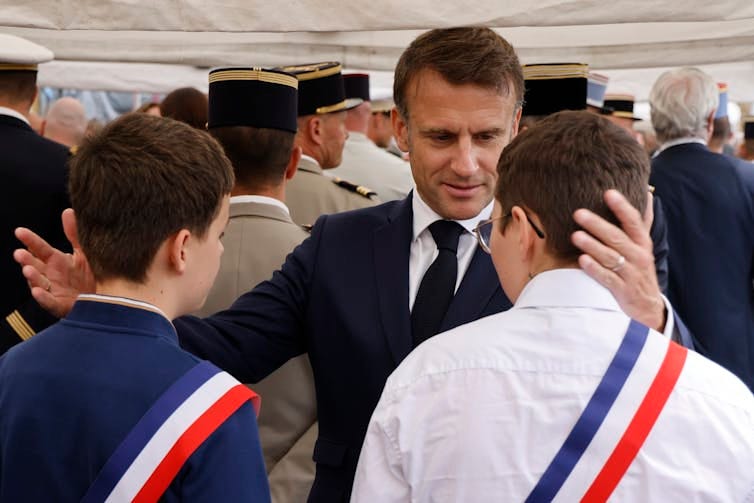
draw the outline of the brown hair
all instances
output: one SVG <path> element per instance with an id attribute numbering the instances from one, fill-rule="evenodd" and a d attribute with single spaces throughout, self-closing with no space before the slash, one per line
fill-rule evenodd
<path id="1" fill-rule="evenodd" d="M 460 27 L 456 28 L 430 30 L 417 37 L 402 54 L 395 69 L 393 95 L 396 106 L 402 117 L 408 119 L 408 111 L 407 89 L 412 79 L 424 69 L 434 70 L 450 83 L 456 85 L 471 84 L 486 88 L 493 88 L 501 95 L 505 94 L 515 96 L 518 107 L 523 103 L 524 81 L 521 65 L 513 48 L 506 40 L 489 28 L 479 27 Z"/>
<path id="2" fill-rule="evenodd" d="M 144 114 L 130 113 L 104 127 L 102 132 L 85 142 L 70 160 L 69 190 L 72 205 L 77 215 L 79 241 L 97 280 L 122 278 L 142 283 L 157 250 L 168 237 L 185 227 L 203 239 L 219 210 L 222 197 L 230 192 L 233 182 L 232 168 L 217 142 L 209 136 L 177 121 Z"/>
<path id="3" fill-rule="evenodd" d="M 208 120 L 208 99 L 205 94 L 194 88 L 187 87 L 177 89 L 168 94 L 160 104 L 160 110 L 162 115 L 185 123 L 196 129 L 205 130 Z"/>
<path id="4" fill-rule="evenodd" d="M 617 219 L 604 202 L 604 192 L 610 188 L 619 190 L 642 214 L 646 207 L 650 166 L 648 157 L 642 148 L 626 131 L 600 116 L 584 111 L 563 111 L 549 116 L 520 134 L 504 149 L 498 164 L 498 178 L 495 196 L 505 215 L 515 204 L 536 213 L 542 224 L 548 251 L 559 259 L 575 261 L 581 253 L 571 242 L 571 234 L 578 229 L 573 217 L 575 209 L 585 208 L 618 225 Z"/>
<path id="5" fill-rule="evenodd" d="M 208 131 L 222 146 L 233 167 L 237 185 L 253 191 L 279 186 L 283 181 L 293 146 L 295 134 L 287 131 L 267 128 L 258 128 L 246 126 L 213 127 Z"/>
<path id="6" fill-rule="evenodd" d="M 12 103 L 33 102 L 36 93 L 37 72 L 33 71 L 2 71 L 0 74 L 0 97 L 8 102 Z"/>

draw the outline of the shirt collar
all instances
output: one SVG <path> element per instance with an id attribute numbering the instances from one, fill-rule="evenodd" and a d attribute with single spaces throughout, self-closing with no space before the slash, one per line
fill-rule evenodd
<path id="1" fill-rule="evenodd" d="M 284 210 L 286 214 L 290 215 L 289 209 L 286 204 L 279 200 L 271 197 L 259 195 L 241 195 L 239 196 L 232 196 L 230 199 L 230 204 L 254 203 L 263 204 L 279 207 Z"/>
<path id="2" fill-rule="evenodd" d="M 27 117 L 17 111 L 10 108 L 0 106 L 0 115 L 5 115 L 13 117 L 23 121 L 25 123 L 31 127 L 31 125 Z"/>
<path id="3" fill-rule="evenodd" d="M 305 154 L 302 154 L 301 156 L 301 160 L 306 160 L 312 163 L 318 167 L 319 167 L 319 164 L 317 160 L 310 156 Z"/>
<path id="4" fill-rule="evenodd" d="M 419 235 L 433 223 L 444 218 L 439 215 L 423 201 L 417 190 L 414 190 L 412 199 L 413 221 L 413 239 L 416 240 Z M 489 218 L 492 212 L 494 201 L 492 201 L 476 216 L 467 220 L 456 220 L 467 232 L 472 232 L 478 223 Z"/>
<path id="5" fill-rule="evenodd" d="M 697 137 L 683 137 L 667 141 L 660 146 L 654 154 L 653 157 L 657 156 L 663 151 L 669 148 L 679 145 L 693 143 L 697 143 L 705 146 L 706 148 L 707 143 L 703 140 Z"/>
<path id="6" fill-rule="evenodd" d="M 513 308 L 542 307 L 586 307 L 614 311 L 621 311 L 620 307 L 611 293 L 581 270 L 575 268 L 571 269 L 558 269 L 546 271 L 538 274 L 527 283 L 515 303 Z"/>

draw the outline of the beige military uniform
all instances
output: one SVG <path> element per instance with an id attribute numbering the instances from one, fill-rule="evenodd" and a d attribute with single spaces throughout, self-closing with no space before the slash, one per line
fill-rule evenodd
<path id="1" fill-rule="evenodd" d="M 366 135 L 356 132 L 349 132 L 349 136 L 345 144 L 341 166 L 328 171 L 329 174 L 366 186 L 375 191 L 382 201 L 387 201 L 403 199 L 413 187 L 414 183 L 409 163 L 400 159 L 375 145 Z"/>
<path id="2" fill-rule="evenodd" d="M 334 213 L 373 206 L 381 202 L 379 198 L 373 195 L 369 196 L 369 189 L 348 184 L 349 188 L 337 184 L 335 178 L 328 176 L 311 157 L 302 157 L 298 165 L 298 170 L 292 179 L 286 184 L 286 200 L 291 212 L 291 216 L 296 223 L 303 225 L 313 225 L 320 215 Z"/>
<path id="3" fill-rule="evenodd" d="M 292 359 L 260 382 L 251 386 L 262 398 L 262 405 L 258 419 L 259 433 L 274 503 L 305 502 L 314 478 L 315 466 L 312 457 L 316 436 L 316 401 L 311 367 L 307 356 L 303 355 Z M 281 267 L 287 255 L 309 234 L 293 222 L 283 207 L 271 203 L 258 196 L 243 196 L 240 202 L 234 197 L 230 207 L 230 219 L 223 238 L 224 252 L 217 278 L 203 308 L 197 315 L 205 316 L 226 308 L 241 295 L 272 276 L 273 272 Z"/>

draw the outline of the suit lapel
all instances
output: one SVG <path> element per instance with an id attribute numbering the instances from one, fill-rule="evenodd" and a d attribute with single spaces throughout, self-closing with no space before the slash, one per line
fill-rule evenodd
<path id="1" fill-rule="evenodd" d="M 443 320 L 440 330 L 445 331 L 471 321 L 477 320 L 491 298 L 500 287 L 499 280 L 489 255 L 477 246 L 472 260 Z"/>
<path id="2" fill-rule="evenodd" d="M 388 222 L 374 231 L 375 282 L 377 289 L 382 326 L 389 347 L 397 365 L 408 355 L 412 348 L 408 295 L 409 259 L 413 219 L 411 199 L 410 195 L 394 206 L 388 216 Z"/>

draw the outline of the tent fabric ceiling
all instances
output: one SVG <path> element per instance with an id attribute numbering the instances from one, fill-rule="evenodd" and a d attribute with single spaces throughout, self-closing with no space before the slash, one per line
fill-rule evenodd
<path id="1" fill-rule="evenodd" d="M 24 0 L 23 4 L 4 7 L 0 16 L 0 25 L 61 30 L 109 30 L 212 32 L 253 32 L 410 30 L 473 24 L 497 27 L 590 25 L 626 23 L 752 20 L 754 16 L 754 4 L 749 0 L 733 0 L 674 2 L 663 0 L 619 1 L 589 0 L 541 0 L 537 2 L 516 2 L 509 0 L 482 0 L 474 2 L 458 2 L 446 0 L 384 0 L 377 5 L 373 0 L 351 0 L 344 2 L 300 0 L 278 0 L 272 4 L 266 0 L 122 0 L 112 1 L 90 0 Z"/>
<path id="2" fill-rule="evenodd" d="M 0 31 L 19 35 L 52 48 L 58 61 L 99 62 L 160 63 L 173 67 L 144 67 L 150 70 L 141 76 L 128 75 L 124 66 L 120 77 L 110 69 L 66 73 L 64 66 L 40 74 L 57 75 L 54 80 L 67 79 L 83 89 L 136 86 L 132 90 L 162 92 L 167 85 L 207 72 L 191 68 L 230 65 L 274 66 L 325 60 L 340 60 L 346 68 L 391 72 L 402 50 L 424 29 L 451 25 L 482 24 L 495 28 L 514 45 L 523 63 L 576 61 L 590 64 L 590 68 L 621 76 L 644 94 L 648 85 L 639 76 L 657 75 L 659 68 L 690 65 L 722 70 L 714 78 L 729 81 L 732 99 L 754 101 L 754 4 L 751 0 L 691 1 L 682 4 L 660 0 L 601 2 L 593 0 L 553 0 L 525 3 L 502 0 L 479 0 L 467 3 L 429 0 L 394 1 L 386 0 L 376 7 L 373 1 L 326 2 L 311 0 L 277 0 L 272 9 L 269 2 L 256 0 L 124 0 L 104 2 L 99 0 L 24 0 L 22 5 L 6 6 L 0 11 Z"/>

